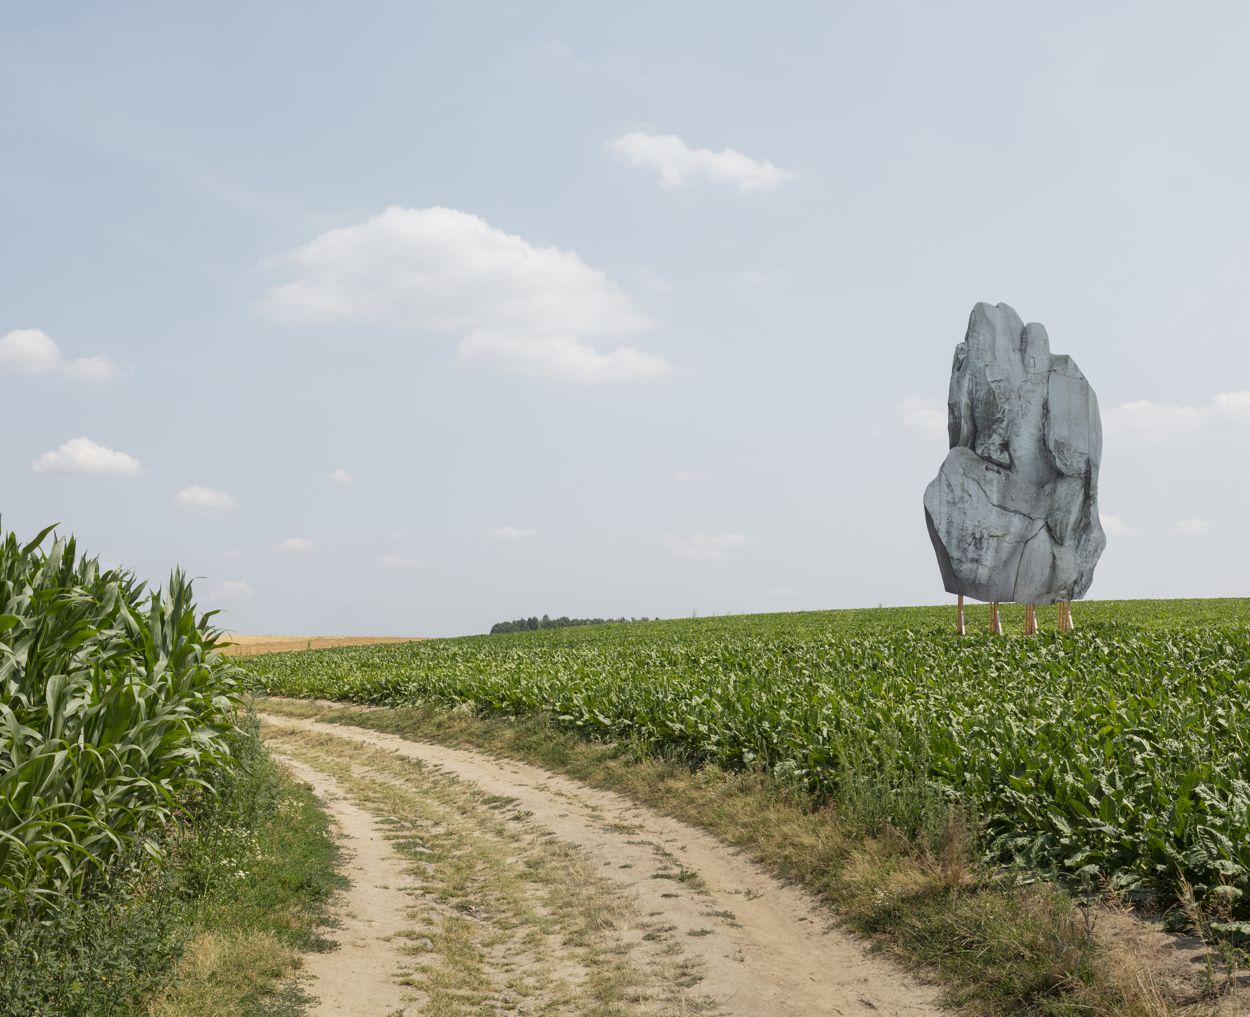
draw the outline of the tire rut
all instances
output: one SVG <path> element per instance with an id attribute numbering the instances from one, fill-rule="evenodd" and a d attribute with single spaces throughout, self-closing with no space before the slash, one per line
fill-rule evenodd
<path id="1" fill-rule="evenodd" d="M 350 801 L 337 781 L 319 770 L 286 754 L 273 752 L 274 757 L 315 791 L 335 823 L 334 837 L 349 855 L 344 869 L 351 882 L 335 910 L 336 924 L 328 937 L 337 944 L 334 950 L 308 954 L 303 959 L 304 987 L 315 1002 L 308 1008 L 309 1017 L 375 1017 L 397 1014 L 416 1017 L 415 994 L 398 983 L 407 964 L 396 938 L 408 923 L 405 915 L 414 902 L 401 887 L 411 882 L 406 861 L 393 849 L 382 826 L 374 816 Z"/>

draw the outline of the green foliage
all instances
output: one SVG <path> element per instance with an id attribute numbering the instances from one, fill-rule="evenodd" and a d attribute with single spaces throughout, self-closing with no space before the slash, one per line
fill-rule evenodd
<path id="1" fill-rule="evenodd" d="M 174 965 L 193 936 L 207 933 L 224 939 L 261 933 L 297 951 L 322 945 L 314 930 L 325 917 L 325 903 L 342 880 L 336 873 L 337 853 L 330 836 L 328 820 L 310 789 L 283 776 L 262 749 L 254 729 L 231 737 L 232 765 L 210 774 L 216 793 L 203 797 L 192 818 L 170 829 L 163 864 L 119 866 L 109 885 L 98 892 L 64 900 L 52 919 L 26 914 L 0 929 L 0 1017 L 96 1017 L 148 1013 L 144 998 L 170 980 Z M 277 1013 L 272 999 L 254 999 L 248 1013 Z M 218 983 L 228 981 L 228 973 L 215 976 Z"/>
<path id="2" fill-rule="evenodd" d="M 23 546 L 11 532 L 0 541 L 0 925 L 17 915 L 58 907 L 81 894 L 91 883 L 138 864 L 143 855 L 158 856 L 166 831 L 188 798 L 209 789 L 207 777 L 228 762 L 237 701 L 236 673 L 214 649 L 217 636 L 206 615 L 196 618 L 190 582 L 176 570 L 164 591 L 149 592 L 125 570 L 102 570 L 95 559 L 79 556 L 74 539 L 49 539 L 50 528 Z"/>
<path id="3" fill-rule="evenodd" d="M 256 687 L 275 694 L 344 699 L 377 704 L 470 704 L 482 713 L 543 716 L 591 737 L 633 742 L 645 749 L 730 768 L 761 767 L 860 810 L 879 808 L 882 818 L 914 835 L 929 833 L 937 804 L 959 802 L 977 817 L 979 842 L 992 860 L 1174 903 L 1186 880 L 1231 932 L 1250 915 L 1250 601 L 1082 603 L 1076 606 L 1077 632 L 1027 638 L 952 634 L 953 608 L 868 610 L 633 624 L 258 657 L 247 663 Z M 1003 623 L 1020 631 L 1021 610 L 1007 609 Z M 972 608 L 968 619 L 975 630 L 984 625 L 984 608 Z M 1053 608 L 1038 620 L 1053 626 Z"/>

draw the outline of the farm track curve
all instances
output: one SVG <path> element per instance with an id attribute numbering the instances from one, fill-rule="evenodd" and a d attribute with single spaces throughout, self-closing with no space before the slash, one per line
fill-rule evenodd
<path id="1" fill-rule="evenodd" d="M 942 1014 L 935 989 L 869 952 L 862 943 L 834 926 L 829 914 L 804 893 L 782 883 L 714 837 L 618 796 L 514 760 L 303 718 L 262 713 L 266 728 L 288 755 L 280 736 L 316 735 L 333 755 L 334 747 L 372 752 L 380 765 L 387 757 L 413 761 L 469 786 L 476 799 L 513 802 L 527 827 L 582 854 L 596 878 L 646 920 L 619 928 L 616 952 L 628 954 L 644 969 L 655 966 L 649 946 L 687 957 L 687 970 L 698 971 L 696 991 L 707 1012 L 734 1017 L 917 1017 Z M 383 953 L 393 939 L 394 917 L 356 914 L 356 919 L 390 931 L 377 937 Z M 391 907 L 383 894 L 348 904 L 357 910 L 374 906 Z M 318 765 L 312 757 L 299 755 L 300 774 Z M 632 1013 L 655 1013 L 643 1000 Z"/>

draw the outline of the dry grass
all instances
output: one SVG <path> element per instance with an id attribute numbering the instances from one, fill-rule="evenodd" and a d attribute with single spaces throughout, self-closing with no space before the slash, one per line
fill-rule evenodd
<path id="1" fill-rule="evenodd" d="M 298 953 L 271 934 L 263 931 L 231 934 L 204 930 L 189 943 L 170 984 L 148 1001 L 147 1013 L 154 1017 L 220 1017 L 225 1014 L 243 1014 L 291 973 L 298 964 Z"/>
<path id="2" fill-rule="evenodd" d="M 224 637 L 229 644 L 220 651 L 227 656 L 252 656 L 261 654 L 301 650 L 417 641 L 426 637 L 396 636 L 351 636 L 347 635 L 325 636 L 259 635 L 243 635 L 230 633 Z"/>

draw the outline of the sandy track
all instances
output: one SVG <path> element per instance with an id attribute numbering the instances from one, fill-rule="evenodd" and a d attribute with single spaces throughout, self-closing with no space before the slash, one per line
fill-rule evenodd
<path id="1" fill-rule="evenodd" d="M 638 909 L 669 924 L 687 952 L 703 962 L 699 991 L 717 1001 L 717 1013 L 746 1017 L 812 1017 L 830 1015 L 853 1017 L 912 1017 L 941 1014 L 936 991 L 867 952 L 861 943 L 829 925 L 829 916 L 801 891 L 782 884 L 711 836 L 612 793 L 593 789 L 567 778 L 522 763 L 366 730 L 282 715 L 264 716 L 268 722 L 377 747 L 438 768 L 448 775 L 471 782 L 487 794 L 512 798 L 556 837 L 585 851 L 600 866 L 600 873 L 637 901 Z"/>
<path id="2" fill-rule="evenodd" d="M 405 861 L 395 852 L 375 816 L 348 801 L 335 779 L 287 755 L 275 755 L 297 778 L 311 785 L 334 821 L 336 838 L 349 854 L 345 872 L 352 883 L 334 913 L 338 923 L 329 937 L 337 943 L 337 949 L 305 955 L 303 969 L 309 979 L 304 986 L 316 1002 L 307 1011 L 313 1017 L 378 1017 L 382 1015 L 418 1013 L 409 1007 L 414 995 L 397 983 L 405 961 L 396 937 L 407 925 L 406 913 L 413 900 L 400 888 L 410 882 Z"/>

